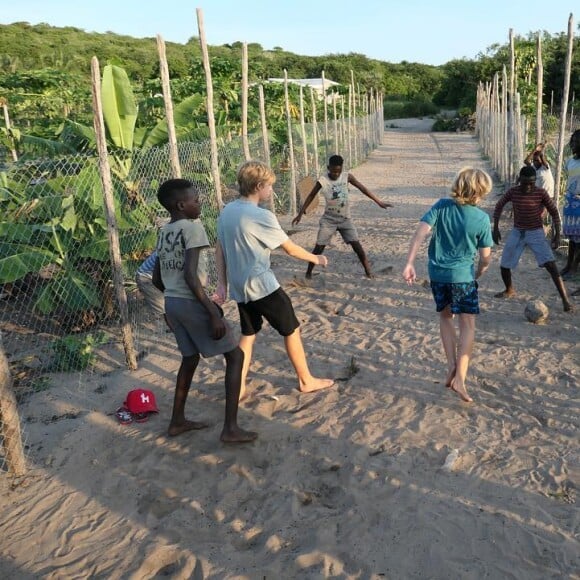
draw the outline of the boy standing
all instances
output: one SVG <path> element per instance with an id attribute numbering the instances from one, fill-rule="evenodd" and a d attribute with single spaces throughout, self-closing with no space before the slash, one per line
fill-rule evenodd
<path id="1" fill-rule="evenodd" d="M 553 231 L 553 247 L 558 248 L 560 241 L 561 222 L 557 207 L 546 191 L 535 186 L 536 172 L 533 166 L 523 166 L 520 171 L 518 185 L 509 189 L 500 199 L 495 206 L 493 217 L 494 224 L 493 233 L 493 239 L 496 244 L 501 240 L 499 221 L 503 208 L 508 202 L 512 202 L 514 217 L 514 226 L 509 235 L 502 253 L 500 265 L 501 276 L 506 289 L 496 294 L 496 298 L 509 298 L 516 295 L 512 282 L 511 270 L 517 267 L 522 254 L 527 245 L 532 251 L 536 259 L 538 266 L 546 268 L 552 279 L 561 297 L 564 311 L 572 311 L 572 306 L 568 298 L 563 281 L 558 271 L 551 248 L 545 237 L 542 220 L 543 211 L 547 210 L 552 217 Z"/>
<path id="2" fill-rule="evenodd" d="M 325 211 L 320 221 L 317 239 L 313 254 L 318 255 L 322 254 L 326 245 L 330 242 L 336 231 L 340 233 L 345 243 L 351 245 L 364 268 L 365 274 L 370 279 L 373 275 L 366 254 L 358 238 L 357 231 L 351 219 L 349 201 L 349 184 L 353 185 L 382 208 L 393 207 L 391 204 L 381 201 L 350 173 L 343 170 L 344 159 L 338 155 L 334 155 L 329 158 L 327 169 L 327 175 L 321 175 L 310 193 L 305 200 L 297 216 L 293 219 L 292 224 L 296 226 L 315 197 L 321 190 L 325 200 Z M 314 264 L 310 263 L 307 269 L 306 278 L 311 278 Z"/>
<path id="3" fill-rule="evenodd" d="M 309 370 L 300 334 L 299 325 L 290 299 L 280 286 L 270 266 L 270 253 L 279 246 L 289 255 L 299 259 L 324 266 L 328 264 L 325 257 L 311 254 L 291 241 L 282 229 L 273 213 L 257 205 L 268 200 L 273 193 L 272 187 L 275 181 L 275 174 L 267 165 L 257 161 L 248 161 L 241 166 L 237 175 L 240 197 L 224 207 L 218 220 L 218 242 L 217 251 L 218 273 L 227 271 L 227 278 L 219 279 L 217 293 L 221 301 L 226 299 L 228 280 L 231 296 L 237 303 L 240 316 L 242 337 L 239 345 L 244 354 L 242 377 L 241 398 L 245 397 L 247 376 L 256 337 L 262 326 L 263 318 L 284 338 L 286 350 L 298 376 L 298 389 L 302 392 L 312 392 L 331 387 L 335 381 L 313 377 Z M 226 268 L 219 267 L 225 262 Z"/>
<path id="4" fill-rule="evenodd" d="M 567 176 L 566 190 L 563 209 L 563 231 L 564 237 L 568 239 L 567 263 L 561 272 L 562 275 L 575 275 L 578 271 L 580 264 L 580 128 L 571 135 L 570 142 L 570 147 L 573 155 L 565 162 L 564 166 Z M 578 295 L 578 290 L 573 293 L 573 295 Z"/>
<path id="5" fill-rule="evenodd" d="M 254 432 L 246 431 L 237 426 L 237 416 L 243 360 L 243 353 L 236 345 L 232 333 L 224 319 L 221 308 L 207 297 L 204 288 L 205 276 L 204 261 L 200 259 L 201 250 L 209 246 L 207 235 L 199 218 L 200 214 L 199 196 L 191 181 L 181 179 L 171 179 L 161 185 L 158 192 L 158 200 L 170 214 L 171 219 L 160 231 L 156 248 L 157 256 L 153 273 L 153 284 L 164 292 L 166 317 L 175 337 L 182 356 L 182 360 L 177 376 L 172 416 L 168 431 L 169 436 L 176 436 L 188 431 L 208 427 L 206 423 L 190 421 L 185 418 L 185 405 L 190 386 L 201 355 L 205 357 L 223 354 L 226 362 L 225 384 L 226 394 L 225 422 L 220 438 L 222 442 L 239 443 L 253 441 L 258 435 Z"/>
<path id="6" fill-rule="evenodd" d="M 403 275 L 409 286 L 416 280 L 414 261 L 421 245 L 429 233 L 433 231 L 428 251 L 428 267 L 431 287 L 437 310 L 440 314 L 440 335 L 448 366 L 446 386 L 456 392 L 463 401 L 469 403 L 473 400 L 467 393 L 465 382 L 475 337 L 475 316 L 479 314 L 478 285 L 476 281 L 488 269 L 491 259 L 492 240 L 489 216 L 476 206 L 492 189 L 492 179 L 484 171 L 467 167 L 462 169 L 454 180 L 451 199 L 441 199 L 423 216 L 411 242 Z M 455 313 L 459 319 L 459 337 L 457 337 L 453 320 Z M 479 256 L 477 272 L 473 266 L 477 252 Z"/>

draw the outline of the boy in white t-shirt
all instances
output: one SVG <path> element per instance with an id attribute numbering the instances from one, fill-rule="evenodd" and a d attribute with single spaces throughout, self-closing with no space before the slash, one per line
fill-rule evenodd
<path id="1" fill-rule="evenodd" d="M 237 424 L 237 414 L 244 354 L 236 345 L 235 340 L 219 306 L 208 298 L 204 286 L 207 276 L 201 250 L 210 246 L 203 225 L 199 219 L 200 211 L 199 195 L 190 181 L 182 179 L 171 179 L 161 185 L 158 192 L 158 201 L 170 213 L 171 219 L 159 232 L 156 250 L 157 256 L 153 272 L 153 284 L 164 292 L 166 317 L 175 337 L 182 356 L 182 360 L 177 376 L 173 410 L 168 432 L 171 437 L 189 431 L 209 427 L 206 423 L 187 420 L 185 416 L 185 405 L 191 383 L 201 355 L 207 357 L 223 354 L 226 362 L 225 384 L 226 396 L 226 405 L 224 426 L 220 438 L 225 443 L 240 443 L 252 441 L 258 436 L 255 432 L 242 430 Z"/>
<path id="2" fill-rule="evenodd" d="M 336 231 L 340 233 L 345 243 L 351 246 L 362 264 L 367 277 L 372 278 L 373 276 L 369 262 L 364 250 L 358 238 L 358 234 L 350 216 L 349 193 L 348 185 L 352 184 L 380 207 L 384 209 L 394 206 L 380 200 L 362 184 L 350 173 L 343 170 L 344 160 L 340 155 L 334 155 L 329 158 L 327 175 L 321 175 L 310 193 L 305 200 L 297 216 L 293 219 L 292 224 L 296 226 L 315 197 L 321 190 L 325 200 L 325 210 L 320 220 L 318 235 L 313 254 L 318 255 L 323 253 L 326 245 L 330 242 Z M 314 264 L 310 263 L 307 269 L 306 278 L 311 278 Z"/>
<path id="3" fill-rule="evenodd" d="M 218 265 L 218 283 L 217 296 L 222 302 L 226 298 L 228 281 L 230 286 L 230 295 L 237 303 L 240 316 L 242 337 L 239 345 L 245 356 L 242 377 L 241 399 L 246 395 L 246 382 L 255 340 L 265 318 L 284 339 L 286 350 L 298 376 L 298 389 L 302 392 L 313 392 L 330 387 L 334 384 L 333 380 L 313 377 L 308 367 L 297 320 L 291 300 L 281 287 L 270 267 L 270 253 L 279 246 L 289 255 L 298 259 L 325 266 L 327 262 L 326 257 L 312 254 L 290 240 L 279 224 L 274 214 L 266 209 L 260 208 L 258 204 L 269 199 L 273 192 L 272 187 L 275 181 L 275 174 L 267 165 L 258 161 L 248 161 L 242 165 L 238 172 L 239 198 L 225 206 L 218 220 L 218 242 L 216 258 Z"/>

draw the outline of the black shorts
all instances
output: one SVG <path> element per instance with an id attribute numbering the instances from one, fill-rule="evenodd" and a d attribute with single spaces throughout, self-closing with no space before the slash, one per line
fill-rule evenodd
<path id="1" fill-rule="evenodd" d="M 238 303 L 238 308 L 240 317 L 241 331 L 243 335 L 250 336 L 258 333 L 262 327 L 263 318 L 265 318 L 276 331 L 283 336 L 290 336 L 299 326 L 299 322 L 295 314 L 291 301 L 289 297 L 282 288 L 279 288 L 269 295 L 261 299 L 247 303 Z"/>

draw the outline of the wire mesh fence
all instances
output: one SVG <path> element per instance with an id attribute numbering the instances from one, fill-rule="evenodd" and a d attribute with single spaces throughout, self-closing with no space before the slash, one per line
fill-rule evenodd
<path id="1" fill-rule="evenodd" d="M 5 353 L 16 405 L 22 405 L 32 393 L 49 389 L 65 375 L 75 390 L 83 389 L 88 374 L 111 371 L 111 361 L 121 361 L 120 312 L 113 289 L 109 244 L 98 158 L 84 155 L 53 159 L 44 159 L 9 165 L 0 174 L 0 338 L 0 354 Z M 167 219 L 167 213 L 156 200 L 157 189 L 164 180 L 173 177 L 168 146 L 134 151 L 109 151 L 116 217 L 122 261 L 122 272 L 136 352 L 140 358 L 157 340 L 167 340 L 163 317 L 148 306 L 137 283 L 137 271 L 154 250 L 159 226 Z M 340 152 L 349 168 L 358 165 L 380 143 L 383 127 L 382 112 L 349 120 L 292 127 L 294 150 L 273 140 L 267 152 L 277 177 L 274 212 L 286 215 L 296 204 L 297 193 L 290 185 L 306 176 L 316 176 L 314 168 L 325 168 L 328 155 Z M 179 143 L 178 154 L 183 178 L 191 180 L 199 191 L 202 204 L 202 219 L 211 245 L 215 244 L 217 232 L 216 224 L 220 209 L 211 170 L 211 149 L 209 141 Z M 225 204 L 236 196 L 236 171 L 245 158 L 240 136 L 219 139 L 218 155 L 222 199 Z M 0 388 L 0 471 L 7 471 L 7 452 L 17 437 L 6 421 L 7 403 Z M 247 136 L 252 158 L 265 160 L 266 154 L 261 133 Z M 209 275 L 208 292 L 213 292 L 217 279 L 212 248 L 205 251 Z M 26 450 L 26 430 L 17 434 Z"/>

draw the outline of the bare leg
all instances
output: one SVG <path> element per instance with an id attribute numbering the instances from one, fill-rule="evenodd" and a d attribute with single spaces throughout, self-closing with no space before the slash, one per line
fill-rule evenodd
<path id="1" fill-rule="evenodd" d="M 550 275 L 559 293 L 562 300 L 564 312 L 568 312 L 573 311 L 573 307 L 568 298 L 565 286 L 561 276 L 558 271 L 555 261 L 552 261 L 544 264 L 544 266 Z"/>
<path id="2" fill-rule="evenodd" d="M 252 335 L 242 335 L 240 340 L 239 347 L 242 351 L 244 355 L 243 364 L 241 374 L 241 382 L 239 400 L 244 400 L 247 396 L 247 377 L 252 357 L 254 343 L 256 339 L 256 334 Z"/>
<path id="3" fill-rule="evenodd" d="M 577 253 L 580 253 L 577 248 L 577 244 L 570 240 L 568 245 L 567 260 L 566 264 L 559 274 L 563 275 L 572 271 Z M 576 261 L 576 268 L 578 265 Z"/>
<path id="4" fill-rule="evenodd" d="M 369 261 L 363 248 L 359 241 L 349 243 L 355 252 L 365 271 L 366 277 L 371 278 L 373 277 Z"/>
<path id="5" fill-rule="evenodd" d="M 452 382 L 451 388 L 456 392 L 463 401 L 469 403 L 474 400 L 466 392 L 465 382 L 475 338 L 475 314 L 459 314 L 459 337 L 457 355 L 457 367 L 456 374 Z"/>
<path id="6" fill-rule="evenodd" d="M 226 362 L 225 385 L 226 397 L 224 426 L 220 438 L 221 442 L 237 443 L 249 442 L 255 440 L 257 436 L 257 432 L 247 431 L 240 428 L 237 423 L 238 403 L 240 394 L 241 380 L 241 375 L 244 358 L 244 353 L 240 348 L 236 348 L 231 351 L 224 354 Z"/>
<path id="7" fill-rule="evenodd" d="M 456 371 L 457 339 L 453 315 L 451 312 L 449 305 L 440 314 L 440 334 L 443 347 L 446 356 L 448 367 L 448 371 L 445 383 L 446 388 L 451 388 L 452 382 L 455 376 Z"/>
<path id="8" fill-rule="evenodd" d="M 302 342 L 299 327 L 291 335 L 284 337 L 285 346 L 289 357 L 298 377 L 299 383 L 299 390 L 302 392 L 312 392 L 331 387 L 335 382 L 330 379 L 322 379 L 312 376 L 308 367 L 305 353 Z"/>
<path id="9" fill-rule="evenodd" d="M 312 252 L 313 254 L 318 255 L 322 254 L 325 248 L 325 245 L 322 245 L 316 244 Z M 305 277 L 309 280 L 312 276 L 312 272 L 314 267 L 314 263 L 309 263 L 307 269 L 307 271 Z"/>
<path id="10" fill-rule="evenodd" d="M 500 270 L 502 279 L 505 285 L 505 290 L 499 293 L 495 294 L 495 298 L 507 298 L 515 296 L 515 291 L 513 287 L 512 280 L 511 271 L 510 269 L 501 267 Z"/>
<path id="11" fill-rule="evenodd" d="M 201 429 L 208 427 L 208 423 L 190 421 L 185 419 L 185 406 L 192 379 L 200 359 L 199 355 L 194 355 L 189 357 L 183 357 L 177 376 L 172 415 L 168 431 L 168 436 L 176 436 L 187 431 Z"/>

